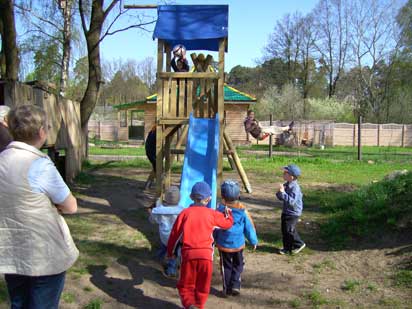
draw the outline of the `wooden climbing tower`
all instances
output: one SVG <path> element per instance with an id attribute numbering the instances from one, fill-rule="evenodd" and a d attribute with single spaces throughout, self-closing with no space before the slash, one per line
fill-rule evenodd
<path id="1" fill-rule="evenodd" d="M 153 37 L 157 39 L 158 44 L 157 53 L 157 94 L 156 117 L 156 175 L 157 191 L 159 195 L 171 185 L 171 173 L 172 161 L 175 155 L 185 153 L 181 148 L 187 136 L 189 117 L 192 112 L 195 118 L 214 118 L 217 113 L 219 117 L 219 149 L 217 169 L 217 181 L 219 185 L 222 180 L 222 172 L 224 148 L 226 153 L 237 168 L 247 191 L 251 193 L 251 189 L 231 141 L 228 135 L 224 133 L 224 77 L 225 55 L 228 39 L 228 5 L 166 5 L 157 7 L 158 11 L 158 18 Z M 182 44 L 189 50 L 204 50 L 217 52 L 218 56 L 216 69 L 211 70 L 212 56 L 194 53 L 190 54 L 194 67 L 190 72 L 171 72 L 171 52 L 174 44 Z M 128 8 L 147 8 L 147 6 L 128 6 Z"/>

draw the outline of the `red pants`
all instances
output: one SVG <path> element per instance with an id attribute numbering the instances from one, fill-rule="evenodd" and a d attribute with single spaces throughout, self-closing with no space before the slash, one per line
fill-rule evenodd
<path id="1" fill-rule="evenodd" d="M 182 304 L 187 309 L 190 305 L 194 305 L 199 308 L 203 309 L 207 300 L 210 290 L 213 268 L 213 262 L 210 260 L 205 260 L 198 259 L 194 260 L 183 260 L 181 264 L 180 274 L 180 278 L 177 284 Z"/>

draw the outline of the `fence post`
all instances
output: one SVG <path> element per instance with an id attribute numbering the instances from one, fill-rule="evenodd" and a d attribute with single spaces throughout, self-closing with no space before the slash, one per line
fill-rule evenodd
<path id="1" fill-rule="evenodd" d="M 362 116 L 359 116 L 358 119 L 358 160 L 362 160 L 361 145 L 361 128 L 362 120 Z"/>
<path id="2" fill-rule="evenodd" d="M 402 127 L 402 136 L 401 143 L 401 147 L 405 147 L 405 124 L 403 124 Z"/>
<path id="3" fill-rule="evenodd" d="M 357 146 L 356 145 L 356 124 L 353 124 L 353 147 Z"/>
<path id="4" fill-rule="evenodd" d="M 272 158 L 272 152 L 273 140 L 273 136 L 272 133 L 269 137 L 269 157 Z M 271 127 L 273 124 L 273 116 L 274 115 L 270 114 L 270 121 L 269 123 Z"/>
<path id="5" fill-rule="evenodd" d="M 378 123 L 377 126 L 377 145 L 379 148 L 380 144 L 380 138 L 381 128 L 381 124 Z"/>

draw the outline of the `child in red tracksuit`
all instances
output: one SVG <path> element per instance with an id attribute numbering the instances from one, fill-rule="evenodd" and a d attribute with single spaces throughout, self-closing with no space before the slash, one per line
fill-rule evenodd
<path id="1" fill-rule="evenodd" d="M 180 213 L 176 220 L 169 237 L 167 249 L 168 257 L 172 257 L 177 245 L 181 243 L 181 261 L 180 278 L 177 285 L 182 304 L 185 308 L 204 308 L 206 302 L 209 294 L 213 269 L 213 229 L 218 228 L 229 229 L 233 224 L 233 218 L 230 209 L 227 213 L 222 213 L 206 207 L 211 198 L 211 190 L 209 185 L 204 182 L 198 182 L 192 187 L 191 196 L 190 196 L 194 203 Z"/>

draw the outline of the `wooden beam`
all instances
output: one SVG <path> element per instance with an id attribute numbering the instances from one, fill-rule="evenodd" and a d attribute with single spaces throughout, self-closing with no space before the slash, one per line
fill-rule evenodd
<path id="1" fill-rule="evenodd" d="M 185 154 L 185 148 L 171 148 L 170 151 L 171 154 Z M 224 153 L 226 155 L 231 155 L 232 153 L 233 152 L 229 150 L 225 150 Z"/>
<path id="2" fill-rule="evenodd" d="M 218 66 L 218 76 L 219 74 L 218 83 L 217 111 L 219 115 L 220 132 L 219 133 L 219 140 L 222 141 L 223 138 L 224 127 L 224 81 L 225 53 L 226 39 L 224 38 L 219 40 Z M 219 145 L 219 151 L 217 171 L 217 174 L 218 188 L 222 182 L 223 178 L 223 144 L 222 142 Z M 230 147 L 229 142 L 228 145 Z"/>
<path id="3" fill-rule="evenodd" d="M 188 118 L 167 118 L 165 119 L 160 119 L 158 120 L 158 124 L 163 125 L 182 125 L 190 123 Z"/>
<path id="4" fill-rule="evenodd" d="M 238 156 L 235 147 L 234 147 L 229 135 L 228 135 L 226 131 L 224 131 L 223 135 L 226 143 L 228 147 L 235 164 L 237 170 L 245 188 L 247 193 L 252 193 L 252 189 L 249 182 L 248 178 L 244 170 L 239 157 Z"/>
<path id="5" fill-rule="evenodd" d="M 157 120 L 156 126 L 156 182 L 157 196 L 161 197 L 163 190 L 163 161 L 164 155 L 163 142 L 163 127 Z M 161 119 L 162 115 L 163 101 L 163 94 L 162 96 L 163 88 L 162 81 L 158 79 L 157 84 L 157 88 L 158 92 L 157 96 L 156 113 L 156 120 Z M 157 61 L 157 73 L 161 72 L 163 69 L 163 55 L 164 45 L 162 40 L 158 40 Z"/>
<path id="6" fill-rule="evenodd" d="M 158 6 L 156 5 L 124 5 L 124 8 L 127 9 L 157 9 Z"/>
<path id="7" fill-rule="evenodd" d="M 174 78 L 181 79 L 189 78 L 204 79 L 218 79 L 219 77 L 219 73 L 213 72 L 158 72 L 158 77 L 164 79 Z"/>

